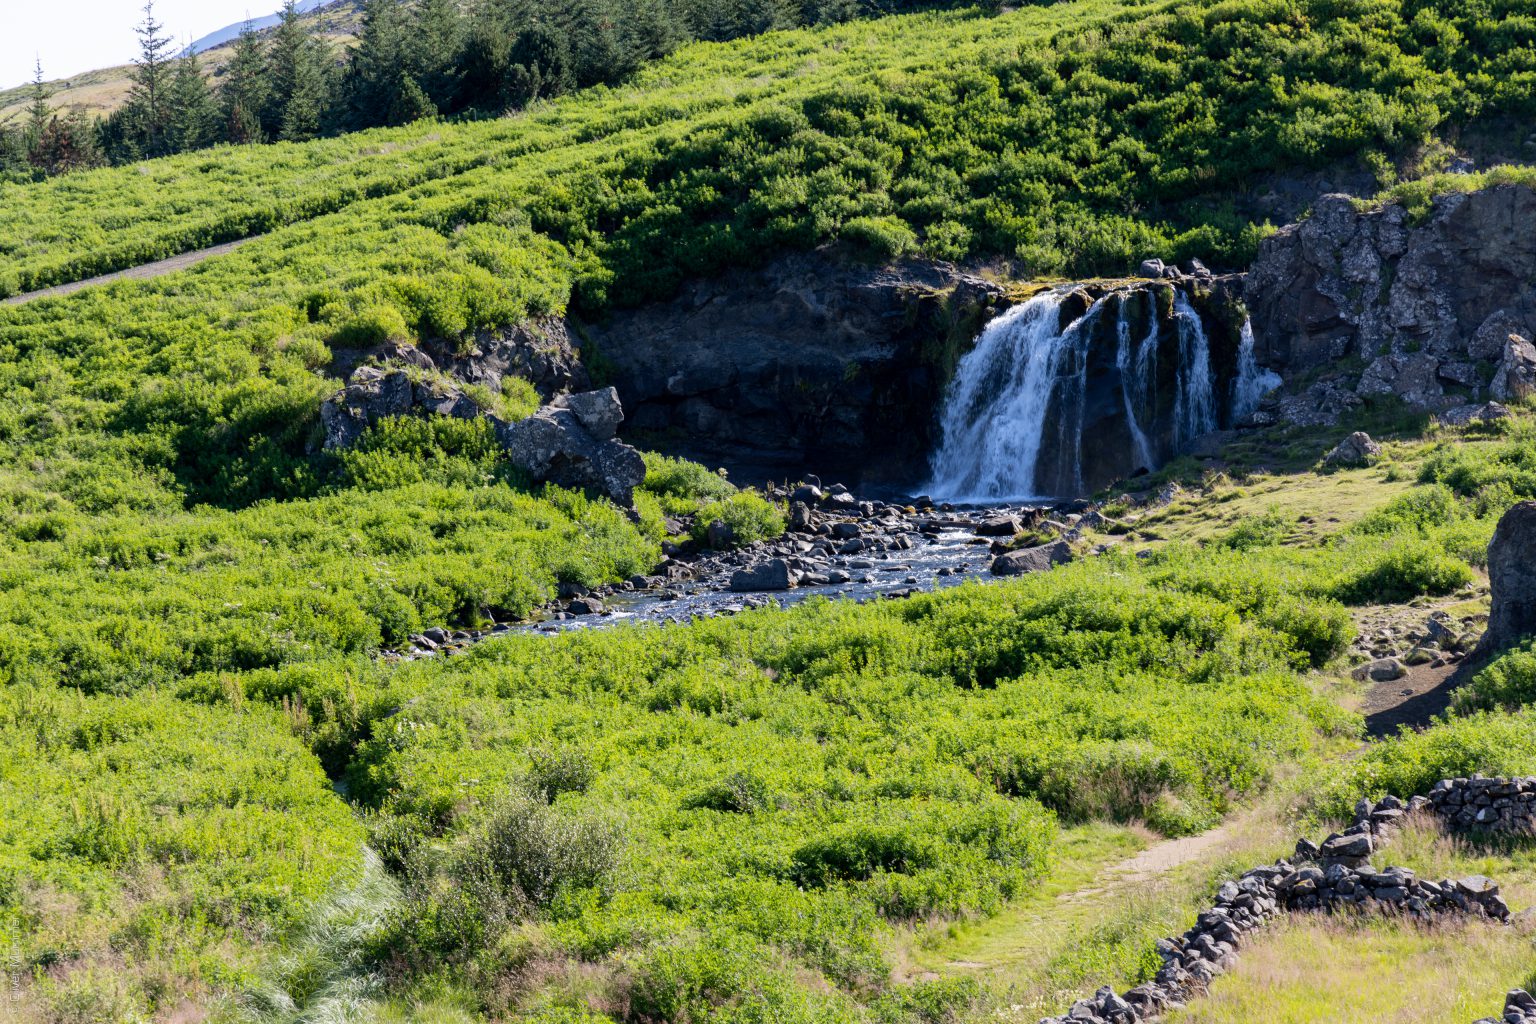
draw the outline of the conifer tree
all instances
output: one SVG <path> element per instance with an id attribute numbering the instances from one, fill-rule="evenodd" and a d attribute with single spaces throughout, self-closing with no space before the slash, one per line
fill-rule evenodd
<path id="1" fill-rule="evenodd" d="M 169 86 L 169 145 L 174 151 L 183 152 L 206 147 L 218 140 L 220 113 L 212 93 L 202 73 L 199 59 L 194 55 L 189 54 L 177 61 Z"/>
<path id="2" fill-rule="evenodd" d="M 438 111 L 449 109 L 458 90 L 460 77 L 459 60 L 464 41 L 464 20 L 456 0 L 420 0 L 411 28 L 413 76 Z"/>
<path id="3" fill-rule="evenodd" d="M 261 116 L 267 105 L 269 90 L 265 75 L 263 48 L 259 37 L 250 24 L 246 23 L 237 39 L 233 54 L 220 86 L 219 94 L 225 139 L 236 144 L 258 143 L 264 140 Z"/>
<path id="4" fill-rule="evenodd" d="M 145 0 L 144 21 L 135 28 L 141 46 L 131 77 L 132 83 L 125 109 L 126 136 L 140 155 L 152 157 L 162 155 L 169 151 L 168 135 L 170 118 L 169 97 L 172 68 L 171 38 L 162 34 L 164 26 L 155 19 L 153 0 Z"/>
<path id="5" fill-rule="evenodd" d="M 367 0 L 363 14 L 363 24 L 358 44 L 352 53 L 344 79 L 343 89 L 347 107 L 345 122 L 349 128 L 360 129 L 387 123 L 401 87 L 402 79 L 407 75 L 404 19 L 397 0 Z"/>
<path id="6" fill-rule="evenodd" d="M 29 104 L 24 132 L 25 144 L 29 150 L 37 145 L 53 116 L 40 58 L 36 60 L 34 76 L 31 85 L 31 100 Z"/>
<path id="7" fill-rule="evenodd" d="M 317 137 L 324 129 L 330 117 L 329 107 L 332 101 L 331 76 L 326 48 L 314 38 L 302 21 L 294 0 L 286 0 L 268 51 L 266 64 L 269 92 L 262 116 L 263 131 L 269 136 L 289 141 L 301 141 Z"/>

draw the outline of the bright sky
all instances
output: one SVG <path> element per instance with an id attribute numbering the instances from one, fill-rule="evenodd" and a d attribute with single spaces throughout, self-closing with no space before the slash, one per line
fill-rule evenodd
<path id="1" fill-rule="evenodd" d="M 57 79 L 101 67 L 128 63 L 135 54 L 137 42 L 133 27 L 142 22 L 143 0 L 0 0 L 0 89 L 30 81 L 35 58 L 41 57 L 46 78 Z M 155 0 L 155 15 L 181 49 L 181 45 L 232 23 L 271 14 L 281 6 L 280 0 Z"/>

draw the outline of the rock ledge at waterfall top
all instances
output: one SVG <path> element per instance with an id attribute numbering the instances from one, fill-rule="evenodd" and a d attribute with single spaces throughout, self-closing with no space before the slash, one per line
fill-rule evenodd
<path id="1" fill-rule="evenodd" d="M 1291 386 L 1277 408 L 1281 419 L 1302 425 L 1340 422 L 1367 400 L 1396 395 L 1415 408 L 1440 412 L 1494 399 L 1502 401 L 1536 394 L 1536 191 L 1525 186 L 1503 185 L 1478 191 L 1443 195 L 1419 223 L 1398 203 L 1364 210 L 1350 196 L 1328 195 L 1318 200 L 1310 217 L 1267 238 L 1247 278 L 1244 297 L 1252 317 L 1258 361 L 1282 374 Z"/>
<path id="2" fill-rule="evenodd" d="M 858 483 L 872 478 L 909 483 L 912 469 L 920 473 L 932 444 L 935 414 L 956 359 L 990 314 L 1008 303 L 1003 287 L 945 262 L 913 259 L 877 267 L 839 259 L 834 252 L 785 254 L 760 268 L 691 279 L 673 299 L 613 312 L 602 322 L 576 325 L 584 360 L 618 388 L 627 414 L 626 431 L 670 452 L 729 467 L 736 478 L 791 477 L 809 471 Z"/>

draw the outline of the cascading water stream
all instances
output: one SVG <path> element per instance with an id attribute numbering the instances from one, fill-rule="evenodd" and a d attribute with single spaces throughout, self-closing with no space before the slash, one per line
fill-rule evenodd
<path id="1" fill-rule="evenodd" d="M 1217 382 L 1206 326 L 1187 293 L 1174 288 L 1171 309 L 1148 289 L 1105 293 L 1063 328 L 1063 304 L 1084 302 L 1080 288 L 1062 288 L 1040 294 L 991 321 L 958 365 L 940 419 L 941 436 L 928 489 L 932 496 L 959 503 L 991 503 L 1084 493 L 1087 475 L 1095 488 L 1119 475 L 1158 469 L 1162 461 L 1228 422 L 1247 418 L 1280 379 L 1257 364 L 1252 331 L 1245 326 L 1233 376 Z M 1091 422 L 1093 431 L 1086 443 L 1091 466 L 1085 475 L 1085 431 Z M 1113 336 L 1101 320 L 1115 316 Z"/>
<path id="2" fill-rule="evenodd" d="M 1241 329 L 1236 378 L 1233 384 L 1232 407 L 1234 421 L 1241 423 L 1249 418 L 1257 411 L 1264 396 L 1284 383 L 1279 374 L 1258 365 L 1255 350 L 1255 340 L 1250 319 L 1245 321 Z"/>
<path id="3" fill-rule="evenodd" d="M 1175 290 L 1173 312 L 1177 326 L 1180 360 L 1175 408 L 1175 445 L 1182 446 L 1217 428 L 1215 393 L 1211 370 L 1209 343 L 1200 317 L 1182 290 Z"/>
<path id="4" fill-rule="evenodd" d="M 1127 424 L 1131 434 L 1138 468 L 1153 470 L 1156 461 L 1152 443 L 1141 424 L 1152 394 L 1156 371 L 1156 353 L 1159 325 L 1155 317 L 1150 318 L 1149 330 L 1132 352 L 1131 343 L 1131 325 L 1128 315 L 1129 304 L 1123 296 L 1120 301 L 1117 328 L 1118 347 L 1116 364 L 1121 376 L 1121 388 Z"/>
<path id="5" fill-rule="evenodd" d="M 1063 294 L 1045 292 L 1004 313 L 986 326 L 973 349 L 961 359 L 943 409 L 940 444 L 934 460 L 933 492 L 953 501 L 983 503 L 1038 497 L 1036 470 L 1047 426 L 1047 414 L 1059 385 L 1082 392 L 1086 368 L 1084 324 L 1099 316 L 1104 300 L 1095 303 L 1065 330 L 1059 327 Z M 1074 422 L 1055 423 L 1056 429 L 1081 432 L 1081 405 L 1078 401 Z"/>

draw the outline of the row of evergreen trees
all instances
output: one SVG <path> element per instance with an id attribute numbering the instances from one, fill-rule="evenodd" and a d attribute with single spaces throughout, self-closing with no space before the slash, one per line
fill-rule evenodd
<path id="1" fill-rule="evenodd" d="M 846 19 L 865 12 L 913 5 L 907 0 L 363 0 L 362 27 L 356 46 L 347 53 L 312 31 L 291 0 L 286 0 L 278 25 L 268 32 L 242 31 L 228 64 L 209 82 L 196 56 L 177 56 L 150 0 L 146 0 L 127 103 L 97 121 L 51 109 L 40 65 L 34 80 L 32 105 L 19 123 L 0 127 L 0 170 L 14 174 L 50 175 L 107 163 L 123 163 L 226 143 L 302 140 L 353 130 L 406 123 L 429 116 L 493 116 L 576 88 L 620 80 L 644 63 L 696 38 L 723 40 L 799 24 Z"/>

